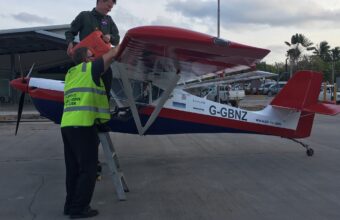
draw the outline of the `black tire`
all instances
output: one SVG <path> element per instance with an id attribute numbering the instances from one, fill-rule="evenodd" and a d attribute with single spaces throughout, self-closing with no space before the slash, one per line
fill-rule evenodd
<path id="1" fill-rule="evenodd" d="M 310 157 L 314 155 L 314 151 L 311 147 L 309 150 L 308 148 L 306 152 L 307 156 L 309 156 Z"/>

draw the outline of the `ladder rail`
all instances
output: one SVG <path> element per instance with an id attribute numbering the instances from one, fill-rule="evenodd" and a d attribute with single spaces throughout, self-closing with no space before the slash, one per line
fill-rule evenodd
<path id="1" fill-rule="evenodd" d="M 98 134 L 107 162 L 109 168 L 111 172 L 111 176 L 114 184 L 117 196 L 120 201 L 124 201 L 126 200 L 126 196 L 125 192 L 129 192 L 129 190 L 122 171 L 120 169 L 120 164 L 115 149 L 108 132 L 99 132 Z"/>

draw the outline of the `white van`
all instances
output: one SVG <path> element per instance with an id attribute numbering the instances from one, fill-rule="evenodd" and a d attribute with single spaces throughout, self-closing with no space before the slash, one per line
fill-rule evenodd
<path id="1" fill-rule="evenodd" d="M 208 100 L 212 100 L 218 102 L 227 104 L 229 103 L 234 106 L 237 106 L 238 101 L 244 99 L 245 95 L 245 91 L 241 89 L 234 88 L 229 85 L 219 85 L 218 88 L 215 86 L 210 87 L 206 96 L 205 96 Z M 217 100 L 217 88 L 219 91 L 219 100 Z"/>

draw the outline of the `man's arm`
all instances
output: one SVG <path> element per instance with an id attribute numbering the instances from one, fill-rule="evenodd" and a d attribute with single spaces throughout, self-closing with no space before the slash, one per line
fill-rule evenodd
<path id="1" fill-rule="evenodd" d="M 120 41 L 120 38 L 118 29 L 116 25 L 110 16 L 110 43 L 113 45 L 118 45 Z"/>
<path id="2" fill-rule="evenodd" d="M 119 49 L 119 45 L 114 48 L 110 49 L 110 51 L 106 53 L 101 57 L 93 61 L 92 62 L 92 78 L 95 84 L 98 86 L 100 85 L 100 80 L 101 76 L 105 74 L 109 67 L 112 62 L 116 56 Z"/>
<path id="3" fill-rule="evenodd" d="M 81 11 L 81 13 L 77 15 L 77 16 L 72 22 L 70 26 L 70 29 L 65 32 L 66 42 L 68 46 L 67 53 L 68 55 L 73 47 L 73 42 L 75 38 L 75 36 L 77 36 L 79 32 L 82 27 L 83 14 Z"/>
<path id="4" fill-rule="evenodd" d="M 106 71 L 110 66 L 117 54 L 119 50 L 119 45 L 115 46 L 117 47 L 112 48 L 106 53 L 102 56 L 104 64 L 104 72 L 102 73 L 106 72 Z"/>

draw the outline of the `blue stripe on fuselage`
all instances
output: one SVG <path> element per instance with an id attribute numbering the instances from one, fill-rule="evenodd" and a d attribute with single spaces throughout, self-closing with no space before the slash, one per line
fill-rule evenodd
<path id="1" fill-rule="evenodd" d="M 155 121 L 150 127 L 145 134 L 148 135 L 174 134 L 193 133 L 251 133 L 249 132 L 245 132 L 241 130 L 203 124 L 172 119 L 158 117 Z M 32 99 L 35 106 L 42 116 L 45 117 L 58 124 L 60 124 L 63 111 L 63 103 L 61 102 L 47 100 L 43 99 L 36 99 Z M 117 132 L 134 134 L 138 134 L 136 127 L 133 117 L 131 115 L 118 118 L 114 118 L 109 121 L 109 125 L 113 132 Z M 143 126 L 149 117 L 142 114 L 141 119 Z"/>

